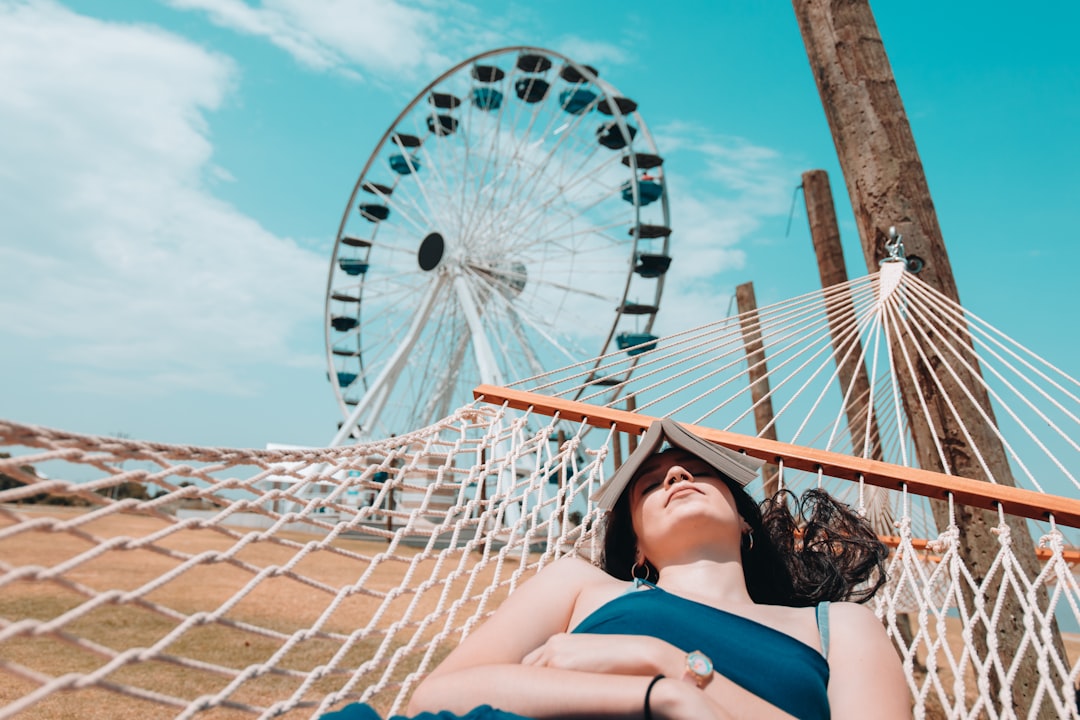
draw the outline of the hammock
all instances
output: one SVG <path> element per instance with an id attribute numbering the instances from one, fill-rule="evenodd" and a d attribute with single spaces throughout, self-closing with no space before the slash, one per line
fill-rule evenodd
<path id="1" fill-rule="evenodd" d="M 563 555 L 597 557 L 599 515 L 587 500 L 654 416 L 667 415 L 698 427 L 700 434 L 770 460 L 777 483 L 794 490 L 820 485 L 868 513 L 893 546 L 888 583 L 871 603 L 902 656 L 916 717 L 1076 717 L 1077 648 L 1067 632 L 1080 624 L 1080 593 L 1074 572 L 1080 504 L 1076 499 L 1078 383 L 900 270 L 882 273 L 651 343 L 647 352 L 607 356 L 502 388 L 480 387 L 481 398 L 435 424 L 394 438 L 342 447 L 252 450 L 182 446 L 82 435 L 0 420 L 0 561 L 0 716 L 62 717 L 106 706 L 111 717 L 312 717 L 359 699 L 388 714 L 400 711 L 420 679 L 524 580 Z M 1006 461 L 984 445 L 960 459 L 949 444 L 940 444 L 939 473 L 921 467 L 896 377 L 917 367 L 927 388 L 952 388 L 949 396 L 926 392 L 927 418 L 931 400 L 952 409 L 955 435 L 976 440 L 990 427 Z M 768 350 L 768 399 L 781 442 L 758 437 L 747 373 L 757 360 L 744 349 L 749 327 Z M 987 572 L 973 575 L 963 555 L 973 529 L 957 519 L 971 506 L 989 508 L 994 541 Z M 1038 553 L 1023 551 L 1017 529 L 1038 539 Z M 979 362 L 981 385 L 962 384 Z M 929 347 L 948 362 L 921 363 Z M 979 391 L 990 397 L 990 410 L 976 408 Z M 1017 487 L 995 484 L 1009 474 Z"/>

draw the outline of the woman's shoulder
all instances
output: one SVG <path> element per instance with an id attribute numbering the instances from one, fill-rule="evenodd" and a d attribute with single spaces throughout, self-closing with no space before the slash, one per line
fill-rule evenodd
<path id="1" fill-rule="evenodd" d="M 848 636 L 857 639 L 869 630 L 876 631 L 880 634 L 883 629 L 881 622 L 873 610 L 858 602 L 828 602 L 828 624 L 834 631 L 834 635 L 838 637 Z"/>
<path id="2" fill-rule="evenodd" d="M 564 556 L 541 569 L 526 585 L 535 590 L 543 588 L 548 591 L 557 591 L 561 594 L 577 597 L 586 592 L 595 592 L 597 588 L 608 588 L 627 585 L 614 578 L 597 566 L 578 556 Z"/>
<path id="3" fill-rule="evenodd" d="M 538 574 L 537 579 L 546 584 L 556 584 L 565 592 L 571 593 L 574 599 L 568 628 L 573 628 L 582 620 L 598 608 L 624 592 L 628 586 L 627 582 L 615 578 L 602 569 L 582 558 L 574 556 L 567 556 L 548 566 Z"/>
<path id="4" fill-rule="evenodd" d="M 874 611 L 867 605 L 853 602 L 838 601 L 827 604 L 830 623 L 832 627 L 854 631 L 861 631 L 871 627 L 881 629 L 881 622 L 877 617 Z"/>
<path id="5" fill-rule="evenodd" d="M 605 579 L 615 580 L 609 574 L 593 563 L 578 555 L 566 555 L 551 563 L 544 568 L 541 573 L 557 574 L 569 581 L 591 582 L 600 581 Z"/>
<path id="6" fill-rule="evenodd" d="M 854 649 L 878 646 L 891 646 L 887 639 L 887 635 L 884 625 L 871 608 L 864 604 L 849 602 L 833 602 L 828 604 L 828 623 L 833 647 L 843 652 L 848 652 Z"/>

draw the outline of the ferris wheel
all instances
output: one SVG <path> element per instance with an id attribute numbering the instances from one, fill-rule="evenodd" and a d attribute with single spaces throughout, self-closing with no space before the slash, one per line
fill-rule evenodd
<path id="1" fill-rule="evenodd" d="M 635 103 L 598 77 L 597 70 L 548 49 L 512 47 L 485 52 L 456 65 L 422 90 L 398 116 L 369 157 L 349 198 L 334 245 L 326 294 L 325 331 L 329 379 L 345 418 L 334 444 L 351 437 L 384 437 L 426 426 L 472 400 L 471 391 L 478 383 L 500 384 L 619 350 L 636 355 L 658 340 L 651 333 L 671 257 L 669 213 L 662 159 Z M 614 386 L 626 377 L 593 379 Z"/>

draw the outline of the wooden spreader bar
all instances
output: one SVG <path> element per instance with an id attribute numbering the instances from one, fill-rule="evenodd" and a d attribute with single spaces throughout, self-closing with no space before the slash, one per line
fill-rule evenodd
<path id="1" fill-rule="evenodd" d="M 1071 527 L 1080 527 L 1080 500 L 903 466 L 693 425 L 685 424 L 688 429 L 703 438 L 770 463 L 783 463 L 786 467 L 853 481 L 861 479 L 868 484 L 895 490 L 907 489 L 910 493 L 937 499 L 947 499 L 951 494 L 955 502 L 991 510 L 1000 509 L 1015 516 L 1044 521 L 1053 516 L 1054 522 Z M 561 418 L 573 422 L 582 422 L 598 428 L 612 428 L 630 434 L 643 434 L 656 418 L 650 416 L 485 384 L 474 388 L 474 397 L 484 402 Z"/>

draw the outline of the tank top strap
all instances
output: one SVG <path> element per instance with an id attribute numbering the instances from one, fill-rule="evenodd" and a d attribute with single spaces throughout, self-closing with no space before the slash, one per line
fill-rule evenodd
<path id="1" fill-rule="evenodd" d="M 821 645 L 822 656 L 827 660 L 829 648 L 829 610 L 830 602 L 825 601 L 820 603 L 816 607 L 816 619 Z"/>
<path id="2" fill-rule="evenodd" d="M 656 585 L 646 579 L 640 578 L 634 578 L 633 582 L 626 589 L 623 594 L 633 593 L 643 587 L 646 587 L 653 590 L 658 589 Z"/>

